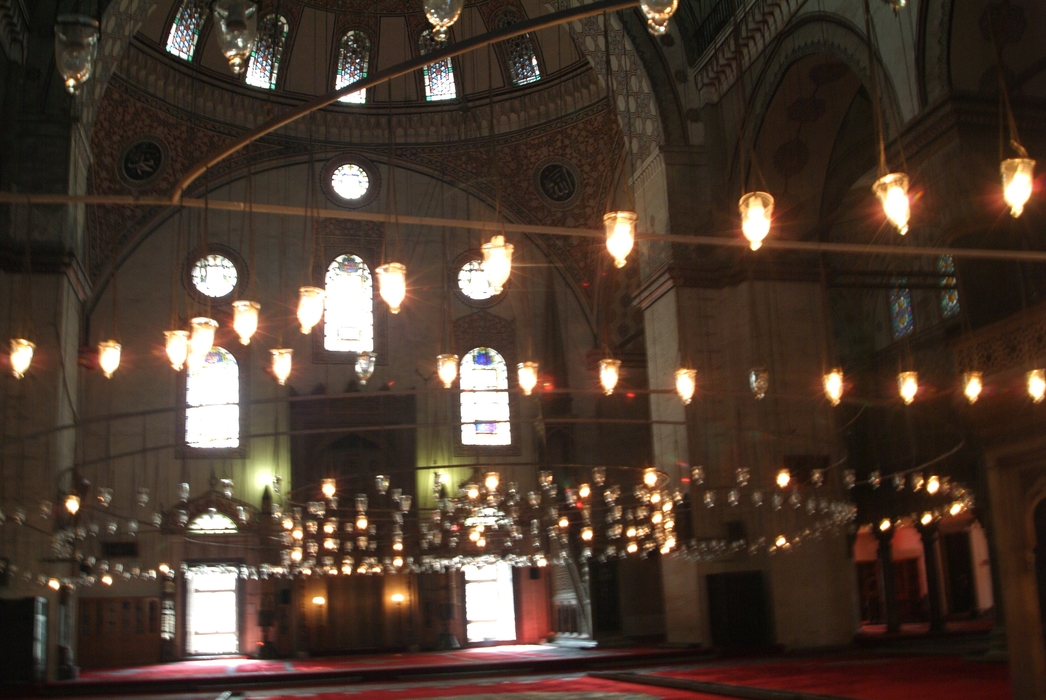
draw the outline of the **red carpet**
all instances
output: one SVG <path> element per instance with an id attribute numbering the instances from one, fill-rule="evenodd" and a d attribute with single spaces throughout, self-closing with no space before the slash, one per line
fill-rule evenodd
<path id="1" fill-rule="evenodd" d="M 823 659 L 813 660 L 795 659 L 770 663 L 757 663 L 726 666 L 700 666 L 687 669 L 658 672 L 654 675 L 727 684 L 832 695 L 861 700 L 1013 700 L 1008 666 L 1003 663 L 968 661 L 956 656 L 901 657 L 873 657 L 861 659 Z"/>

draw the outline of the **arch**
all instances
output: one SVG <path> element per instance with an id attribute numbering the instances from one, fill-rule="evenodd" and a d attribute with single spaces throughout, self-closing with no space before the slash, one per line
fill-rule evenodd
<path id="1" fill-rule="evenodd" d="M 180 8 L 176 15 L 168 33 L 166 52 L 192 63 L 206 13 L 206 7 L 203 0 L 183 0 Z"/>
<path id="2" fill-rule="evenodd" d="M 457 98 L 457 90 L 454 75 L 452 59 L 446 58 L 427 65 L 423 68 L 423 82 L 427 101 L 435 101 L 452 100 Z M 419 49 L 422 56 L 446 45 L 446 40 L 440 41 L 432 34 L 431 30 L 425 30 L 419 38 Z"/>
<path id="3" fill-rule="evenodd" d="M 335 78 L 335 90 L 367 77 L 369 69 L 371 47 L 371 43 L 367 34 L 361 30 L 354 29 L 347 32 L 343 37 L 339 45 L 338 63 Z M 364 104 L 366 100 L 366 88 L 340 98 L 340 102 L 350 104 Z"/>
<path id="4" fill-rule="evenodd" d="M 374 343 L 373 281 L 370 269 L 358 255 L 344 254 L 335 258 L 328 266 L 325 276 L 324 350 L 336 352 L 374 352 Z"/>
<path id="5" fill-rule="evenodd" d="M 201 366 L 187 370 L 185 385 L 185 443 L 187 447 L 207 449 L 240 447 L 240 380 L 238 363 L 233 355 L 223 347 L 215 346 L 210 351 Z"/>
<path id="6" fill-rule="evenodd" d="M 524 34 L 501 43 L 500 51 L 511 81 L 516 86 L 526 85 L 539 81 L 542 77 L 533 39 L 530 34 Z M 522 18 L 519 12 L 511 7 L 505 7 L 496 14 L 492 23 L 494 29 L 501 29 L 519 22 Z"/>
<path id="7" fill-rule="evenodd" d="M 506 361 L 500 353 L 488 347 L 478 347 L 469 351 L 460 362 L 460 390 L 461 440 L 463 445 L 474 446 L 504 446 L 512 444 L 508 387 L 508 369 Z"/>
<path id="8" fill-rule="evenodd" d="M 280 65 L 289 31 L 288 21 L 281 15 L 271 14 L 262 18 L 258 24 L 258 38 L 250 57 L 245 79 L 248 85 L 265 89 L 275 89 Z"/>

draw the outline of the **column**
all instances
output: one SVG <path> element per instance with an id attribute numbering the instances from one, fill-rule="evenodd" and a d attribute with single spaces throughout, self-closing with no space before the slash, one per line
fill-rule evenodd
<path id="1" fill-rule="evenodd" d="M 939 539 L 939 528 L 936 522 L 926 526 L 920 524 L 917 527 L 922 540 L 927 581 L 930 622 L 930 632 L 944 632 L 944 622 L 941 599 L 940 573 L 938 543 Z"/>
<path id="2" fill-rule="evenodd" d="M 897 600 L 895 574 L 892 559 L 892 548 L 891 544 L 894 532 L 892 527 L 884 531 L 877 528 L 875 531 L 879 544 L 878 552 L 880 565 L 882 595 L 885 613 L 887 632 L 891 633 L 900 632 L 900 619 Z"/>

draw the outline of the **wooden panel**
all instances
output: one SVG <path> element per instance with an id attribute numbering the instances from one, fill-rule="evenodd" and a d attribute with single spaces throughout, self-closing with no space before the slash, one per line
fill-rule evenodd
<path id="1" fill-rule="evenodd" d="M 78 627 L 78 664 L 84 669 L 140 665 L 160 662 L 159 607 L 159 598 L 127 598 L 82 599 L 79 604 L 80 619 Z"/>

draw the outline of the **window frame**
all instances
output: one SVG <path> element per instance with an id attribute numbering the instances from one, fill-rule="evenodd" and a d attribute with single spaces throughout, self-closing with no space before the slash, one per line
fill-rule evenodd
<path id="1" fill-rule="evenodd" d="M 482 252 L 477 249 L 471 249 L 459 255 L 454 261 L 448 271 L 448 284 L 460 301 L 466 305 L 475 308 L 490 308 L 502 302 L 507 296 L 507 292 L 512 283 L 511 277 L 506 283 L 501 292 L 486 300 L 477 300 L 466 295 L 460 288 L 458 282 L 458 274 L 464 265 L 474 260 L 482 261 L 483 257 Z"/>
<path id="2" fill-rule="evenodd" d="M 496 348 L 489 345 L 478 345 L 459 355 L 460 359 L 458 381 L 458 399 L 457 404 L 458 412 L 457 439 L 464 449 L 470 449 L 481 450 L 488 453 L 506 448 L 511 448 L 516 438 L 517 429 L 512 427 L 514 412 L 512 402 L 512 366 L 509 362 L 509 358 Z M 510 428 L 509 433 L 510 440 L 506 445 L 465 444 L 462 434 L 462 427 L 467 424 L 462 420 L 462 403 L 465 393 L 474 393 L 461 388 L 461 372 L 466 356 L 478 350 L 485 350 L 493 352 L 505 362 L 505 388 L 492 390 L 497 393 L 505 393 Z"/>
<path id="3" fill-rule="evenodd" d="M 321 188 L 329 200 L 337 206 L 349 209 L 359 209 L 373 203 L 381 191 L 382 181 L 380 170 L 371 160 L 359 154 L 352 152 L 344 152 L 328 161 L 321 172 L 320 179 Z M 343 197 L 334 190 L 331 179 L 335 171 L 342 165 L 354 164 L 362 168 L 367 174 L 370 180 L 369 190 L 357 200 L 351 200 Z"/>
<path id="4" fill-rule="evenodd" d="M 529 40 L 534 57 L 537 63 L 538 78 L 525 83 L 516 83 L 512 76 L 511 64 L 513 58 L 508 45 L 513 39 L 499 41 L 495 45 L 495 51 L 501 65 L 505 86 L 512 89 L 526 88 L 540 83 L 545 77 L 543 70 L 544 62 L 540 52 L 540 48 L 533 33 L 529 32 L 519 38 L 525 37 Z M 494 12 L 490 19 L 489 31 L 494 31 L 507 26 L 525 21 L 528 17 L 519 9 L 511 5 L 507 5 Z M 505 17 L 512 15 L 516 18 L 512 22 L 505 23 Z"/>
<path id="5" fill-rule="evenodd" d="M 166 30 L 163 36 L 163 50 L 164 54 L 178 60 L 190 64 L 195 63 L 199 54 L 197 52 L 205 42 L 210 23 L 208 21 L 211 16 L 211 3 L 206 0 L 193 0 L 203 6 L 202 11 L 199 30 L 192 54 L 188 59 L 169 51 L 170 38 L 175 26 L 175 22 L 178 18 L 184 5 L 187 0 L 181 2 L 175 2 L 167 17 Z"/>
<path id="6" fill-rule="evenodd" d="M 219 244 L 210 244 L 205 247 L 197 248 L 190 253 L 183 266 L 183 283 L 189 295 L 200 304 L 223 305 L 235 300 L 240 291 L 245 288 L 250 272 L 242 257 L 233 249 Z M 233 289 L 227 294 L 221 297 L 210 297 L 197 288 L 192 278 L 192 272 L 196 262 L 209 255 L 220 255 L 231 261 L 237 270 L 237 282 Z"/>
<path id="7" fill-rule="evenodd" d="M 239 445 L 235 447 L 219 447 L 213 448 L 192 446 L 187 443 L 185 434 L 186 414 L 189 407 L 186 394 L 188 372 L 187 368 L 177 373 L 176 386 L 178 407 L 175 431 L 176 457 L 180 459 L 235 459 L 246 458 L 249 454 L 250 432 L 250 373 L 253 343 L 246 346 L 242 345 L 232 327 L 232 314 L 224 311 L 214 317 L 219 321 L 219 328 L 215 338 L 214 346 L 221 347 L 230 353 L 237 362 L 239 390 L 238 406 L 239 410 Z"/>
<path id="8" fill-rule="evenodd" d="M 892 342 L 898 342 L 910 337 L 916 332 L 915 305 L 911 290 L 908 286 L 908 282 L 907 278 L 897 278 L 893 280 L 895 286 L 890 288 L 887 293 L 887 309 L 889 324 L 890 335 Z M 893 302 L 893 298 L 894 294 L 904 294 L 907 298 L 907 303 L 911 318 L 910 328 L 904 332 L 898 334 L 894 317 Z"/>
<path id="9" fill-rule="evenodd" d="M 441 99 L 431 99 L 426 89 L 425 72 L 431 62 L 424 65 L 417 73 L 417 79 L 419 83 L 419 94 L 424 104 L 433 104 L 438 105 L 459 103 L 462 98 L 462 87 L 458 80 L 458 68 L 453 57 L 442 59 L 448 61 L 455 90 L 455 96 Z M 420 58 L 426 55 L 422 50 L 422 40 L 426 35 L 431 36 L 432 32 L 431 28 L 427 28 L 416 36 L 414 44 Z M 454 43 L 451 27 L 448 31 L 448 37 L 442 46 L 448 46 Z"/>
<path id="10" fill-rule="evenodd" d="M 367 74 L 364 78 L 368 77 L 376 65 L 377 47 L 377 41 L 372 37 L 373 33 L 370 28 L 359 25 L 348 25 L 340 28 L 334 35 L 334 44 L 333 59 L 330 72 L 332 78 L 331 89 L 336 91 L 341 60 L 341 46 L 350 33 L 357 32 L 363 34 L 368 41 L 367 64 Z M 333 105 L 349 108 L 359 108 L 370 104 L 373 100 L 373 89 L 364 96 L 364 101 L 360 103 L 337 100 Z"/>
<path id="11" fill-rule="evenodd" d="M 274 8 L 258 18 L 258 42 L 262 38 L 263 22 L 272 16 L 282 19 L 286 25 L 286 35 L 284 39 L 284 44 L 275 63 L 275 80 L 270 78 L 267 88 L 249 83 L 247 79 L 250 73 L 250 66 L 254 56 L 254 52 L 257 48 L 257 42 L 248 59 L 247 66 L 243 74 L 242 82 L 246 87 L 269 92 L 281 89 L 286 76 L 286 70 L 281 72 L 280 68 L 288 61 L 294 34 L 292 22 L 286 15 L 280 13 Z"/>
<path id="12" fill-rule="evenodd" d="M 373 292 L 372 296 L 374 352 L 376 356 L 375 364 L 379 366 L 387 366 L 387 340 L 388 306 L 381 300 L 375 275 L 376 265 L 380 265 L 381 253 L 381 239 L 368 239 L 360 237 L 347 236 L 335 246 L 325 246 L 325 256 L 314 264 L 314 279 L 325 281 L 326 270 L 335 259 L 342 255 L 356 255 L 369 267 L 372 276 Z M 354 351 L 338 351 L 328 350 L 324 345 L 325 331 L 325 312 L 319 322 L 312 330 L 312 362 L 319 364 L 355 364 L 358 354 Z"/>

